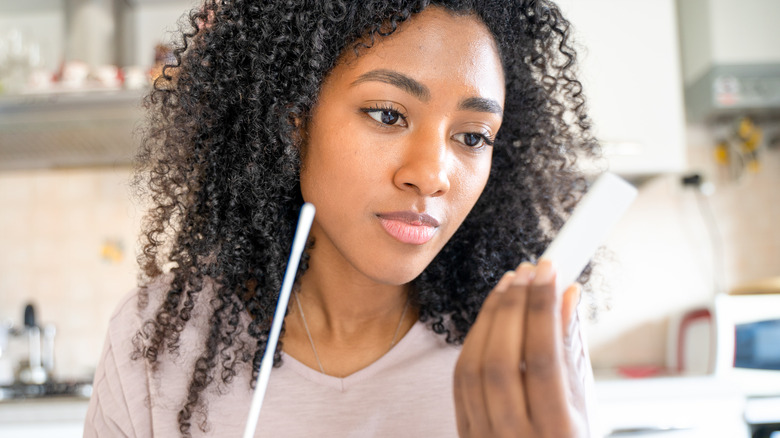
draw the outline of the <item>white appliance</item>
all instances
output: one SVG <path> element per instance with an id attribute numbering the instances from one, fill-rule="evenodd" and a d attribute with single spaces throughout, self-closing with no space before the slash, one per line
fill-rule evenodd
<path id="1" fill-rule="evenodd" d="M 689 121 L 697 121 L 748 115 L 754 118 L 780 115 L 780 47 L 777 43 L 780 38 L 780 27 L 777 23 L 780 16 L 780 2 L 773 0 L 678 0 L 683 68 L 684 75 L 686 108 Z"/>
<path id="2" fill-rule="evenodd" d="M 715 300 L 716 351 L 714 363 L 715 375 L 731 381 L 738 385 L 746 395 L 745 419 L 751 426 L 755 437 L 780 437 L 780 293 L 767 294 L 741 295 L 720 295 Z"/>
<path id="3" fill-rule="evenodd" d="M 780 293 L 775 294 L 725 295 L 718 296 L 715 301 L 715 324 L 716 348 L 714 360 L 714 374 L 730 379 L 738 383 L 748 396 L 775 397 L 780 398 Z M 780 405 L 778 405 L 777 420 L 780 424 Z"/>
<path id="4" fill-rule="evenodd" d="M 711 307 L 692 310 L 672 324 L 670 332 L 670 368 L 675 369 L 682 374 L 710 375 L 719 381 L 727 382 L 737 388 L 746 398 L 744 413 L 745 420 L 751 427 L 755 437 L 771 437 L 780 436 L 780 366 L 780 293 L 746 293 L 717 295 Z M 780 283 L 780 278 L 772 280 Z"/>

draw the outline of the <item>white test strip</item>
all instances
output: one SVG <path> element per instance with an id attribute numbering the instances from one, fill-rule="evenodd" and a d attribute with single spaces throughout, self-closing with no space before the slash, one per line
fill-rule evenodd
<path id="1" fill-rule="evenodd" d="M 606 239 L 610 231 L 614 227 L 638 194 L 636 188 L 616 175 L 607 172 L 601 175 L 582 198 L 569 218 L 542 256 L 551 260 L 556 270 L 556 293 L 560 296 L 579 276 L 597 249 Z"/>
<path id="2" fill-rule="evenodd" d="M 243 437 L 250 438 L 254 436 L 273 364 L 273 359 L 278 342 L 282 325 L 288 305 L 290 296 L 301 257 L 306 244 L 315 213 L 315 207 L 310 203 L 305 203 L 301 209 L 298 222 L 293 240 L 292 246 L 275 311 L 272 324 L 257 380 Z"/>

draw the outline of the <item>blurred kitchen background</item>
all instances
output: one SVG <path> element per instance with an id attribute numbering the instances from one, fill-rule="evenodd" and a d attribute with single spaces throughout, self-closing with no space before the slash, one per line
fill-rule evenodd
<path id="1" fill-rule="evenodd" d="M 586 323 L 605 433 L 626 437 L 643 431 L 643 436 L 780 437 L 780 426 L 780 204 L 780 2 L 773 0 L 560 0 L 560 4 L 572 23 L 581 58 L 581 74 L 596 130 L 607 154 L 606 166 L 637 184 L 640 196 L 610 238 L 600 268 L 606 286 L 597 288 L 595 317 Z M 133 197 L 129 182 L 138 128 L 144 118 L 139 103 L 161 63 L 170 58 L 171 33 L 193 0 L 0 0 L 0 436 L 33 436 L 54 431 L 77 435 L 109 318 L 118 300 L 135 286 L 138 231 L 143 209 Z M 735 327 L 747 327 L 753 317 L 772 325 L 749 339 L 755 354 L 747 358 L 734 339 Z M 50 422 L 40 422 L 43 407 Z M 738 355 L 749 365 L 739 367 Z"/>

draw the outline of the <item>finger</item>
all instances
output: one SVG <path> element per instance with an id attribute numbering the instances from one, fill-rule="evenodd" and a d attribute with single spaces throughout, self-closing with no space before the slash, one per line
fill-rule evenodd
<path id="1" fill-rule="evenodd" d="M 501 297 L 513 280 L 515 273 L 510 271 L 505 274 L 491 293 L 486 299 L 476 321 L 472 326 L 465 340 L 455 369 L 454 380 L 454 394 L 458 429 L 460 437 L 475 436 L 483 436 L 489 429 L 489 423 L 481 380 L 482 352 L 490 330 L 491 316 L 499 303 Z"/>
<path id="2" fill-rule="evenodd" d="M 561 316 L 562 324 L 561 324 L 564 342 L 565 347 L 570 347 L 573 330 L 573 326 L 575 323 L 577 307 L 579 303 L 581 294 L 581 287 L 578 283 L 574 283 L 565 290 L 562 297 Z"/>
<path id="3" fill-rule="evenodd" d="M 502 277 L 494 289 L 492 294 L 497 294 L 504 293 L 513 282 L 515 277 L 517 273 L 516 271 L 507 271 Z"/>
<path id="4" fill-rule="evenodd" d="M 555 289 L 555 274 L 551 261 L 543 259 L 539 263 L 534 281 L 529 288 L 524 357 L 526 365 L 526 391 L 531 418 L 538 431 L 558 431 L 569 428 L 563 419 L 567 418 L 567 404 L 561 329 L 561 319 Z"/>
<path id="5" fill-rule="evenodd" d="M 491 430 L 494 436 L 516 436 L 519 431 L 529 427 L 529 419 L 522 384 L 520 367 L 525 328 L 527 291 L 535 270 L 534 266 L 529 263 L 524 263 L 519 268 L 513 282 L 502 295 L 499 304 L 493 313 L 491 329 L 483 352 L 484 362 L 482 373 L 483 388 Z"/>
<path id="6" fill-rule="evenodd" d="M 583 423 L 587 425 L 587 415 L 585 391 L 585 382 L 590 374 L 590 365 L 584 349 L 580 324 L 579 319 L 579 315 L 575 312 L 570 330 L 568 341 L 564 349 L 564 353 L 566 357 L 566 372 L 568 376 L 567 385 L 569 400 L 575 411 L 580 413 Z"/>
<path id="7" fill-rule="evenodd" d="M 581 287 L 578 283 L 574 283 L 563 293 L 561 314 L 562 322 L 561 326 L 563 331 L 565 363 L 565 372 L 568 377 L 567 382 L 567 389 L 569 393 L 569 400 L 574 408 L 580 412 L 584 412 L 583 397 L 580 395 L 584 393 L 582 376 L 585 371 L 580 369 L 585 365 L 586 359 L 584 355 L 581 337 L 577 309 L 581 296 Z"/>

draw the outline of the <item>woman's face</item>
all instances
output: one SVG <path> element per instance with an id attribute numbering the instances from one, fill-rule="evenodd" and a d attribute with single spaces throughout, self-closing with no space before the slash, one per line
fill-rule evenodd
<path id="1" fill-rule="evenodd" d="M 483 24 L 472 16 L 455 16 L 441 9 L 431 7 L 400 26 L 396 32 L 355 57 L 350 48 L 325 80 L 307 128 L 302 157 L 301 184 L 303 198 L 318 208 L 311 234 L 315 240 L 311 266 L 327 264 L 327 269 L 346 275 L 358 274 L 376 283 L 400 285 L 407 283 L 420 274 L 456 231 L 478 199 L 486 184 L 491 166 L 492 148 L 490 144 L 501 126 L 504 97 L 504 79 L 501 64 L 491 35 Z"/>

